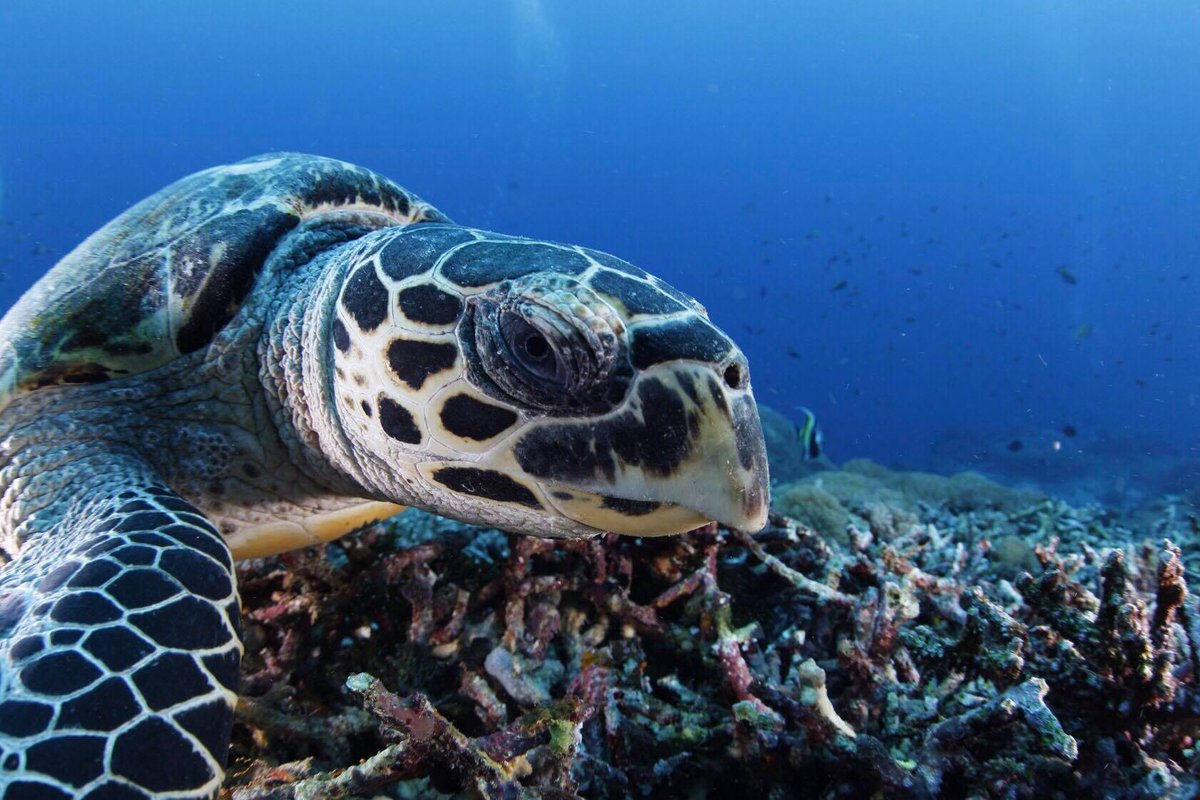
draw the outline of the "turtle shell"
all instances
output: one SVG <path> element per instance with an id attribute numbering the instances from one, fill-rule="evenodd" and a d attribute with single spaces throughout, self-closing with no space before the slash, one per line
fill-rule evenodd
<path id="1" fill-rule="evenodd" d="M 146 371 L 206 346 L 237 312 L 253 288 L 264 264 L 283 239 L 300 225 L 320 224 L 322 218 L 344 219 L 350 211 L 358 230 L 427 221 L 447 221 L 441 213 L 389 180 L 366 169 L 337 160 L 301 154 L 277 152 L 192 174 L 130 208 L 75 248 L 34 285 L 0 321 L 0 409 L 17 396 L 47 386 L 98 382 Z"/>

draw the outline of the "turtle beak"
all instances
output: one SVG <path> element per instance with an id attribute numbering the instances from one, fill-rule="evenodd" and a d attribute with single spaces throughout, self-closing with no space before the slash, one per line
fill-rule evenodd
<path id="1" fill-rule="evenodd" d="M 756 404 L 748 389 L 741 396 L 731 398 L 732 413 L 728 426 L 723 430 L 718 427 L 713 447 L 715 451 L 711 460 L 705 462 L 714 466 L 710 474 L 707 484 L 721 487 L 713 495 L 712 504 L 702 503 L 698 509 L 709 514 L 715 520 L 734 529 L 756 533 L 766 525 L 769 508 L 769 472 L 764 437 Z M 729 452 L 729 443 L 732 439 L 733 453 Z"/>
<path id="2" fill-rule="evenodd" d="M 646 475 L 647 488 L 657 499 L 694 510 L 702 517 L 739 530 L 754 532 L 766 525 L 769 503 L 769 476 L 764 437 L 756 404 L 749 387 L 731 388 L 722 381 L 703 374 L 706 370 L 699 367 L 675 367 L 673 377 L 686 385 L 690 376 L 697 385 L 705 387 L 706 392 L 685 393 L 688 422 L 687 456 L 674 473 L 663 476 Z"/>

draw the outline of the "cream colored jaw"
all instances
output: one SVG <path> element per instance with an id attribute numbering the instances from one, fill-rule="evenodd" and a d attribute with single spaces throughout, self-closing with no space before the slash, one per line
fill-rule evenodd
<path id="1" fill-rule="evenodd" d="M 569 498 L 562 498 L 554 494 L 555 486 L 547 486 L 547 500 L 560 514 L 579 523 L 604 531 L 646 537 L 672 535 L 686 532 L 705 525 L 712 520 L 697 512 L 679 505 L 663 504 L 647 514 L 632 515 L 604 507 L 605 496 L 573 489 L 561 491 L 571 494 Z"/>

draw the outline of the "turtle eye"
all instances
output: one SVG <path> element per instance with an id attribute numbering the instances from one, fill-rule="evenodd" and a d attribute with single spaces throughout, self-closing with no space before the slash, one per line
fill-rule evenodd
<path id="1" fill-rule="evenodd" d="M 509 351 L 520 366 L 534 377 L 553 385 L 564 385 L 566 381 L 566 369 L 546 335 L 540 331 L 524 318 L 514 313 L 503 315 L 500 324 L 502 334 Z"/>
<path id="2" fill-rule="evenodd" d="M 568 277 L 554 274 L 537 273 L 512 281 L 505 281 L 466 302 L 469 310 L 461 327 L 474 385 L 493 396 L 522 404 L 525 408 L 550 413 L 566 413 L 583 409 L 610 409 L 625 397 L 632 373 L 622 350 L 624 325 L 614 310 L 585 286 Z"/>
<path id="3" fill-rule="evenodd" d="M 535 332 L 527 335 L 523 340 L 521 346 L 524 355 L 536 363 L 544 362 L 550 353 L 549 344 L 541 334 Z"/>

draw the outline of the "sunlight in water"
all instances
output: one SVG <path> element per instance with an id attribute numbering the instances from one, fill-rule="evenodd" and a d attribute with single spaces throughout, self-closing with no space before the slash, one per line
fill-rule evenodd
<path id="1" fill-rule="evenodd" d="M 517 74 L 519 84 L 524 87 L 527 98 L 553 102 L 557 100 L 565 81 L 566 63 L 560 38 L 548 17 L 541 0 L 514 0 L 514 42 L 516 54 Z"/>

